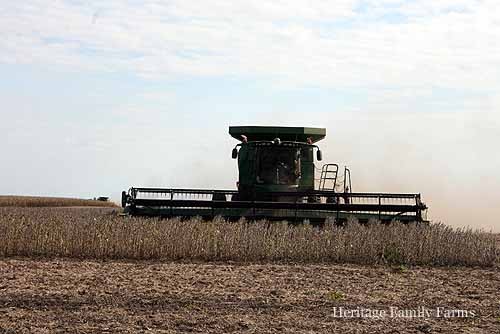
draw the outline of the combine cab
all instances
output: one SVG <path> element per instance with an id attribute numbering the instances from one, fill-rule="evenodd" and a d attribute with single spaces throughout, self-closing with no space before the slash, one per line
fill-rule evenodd
<path id="1" fill-rule="evenodd" d="M 364 193 L 353 192 L 350 171 L 346 166 L 341 170 L 337 164 L 325 164 L 318 170 L 314 161 L 322 161 L 322 154 L 316 143 L 326 136 L 325 128 L 239 126 L 229 128 L 229 134 L 239 142 L 232 151 L 232 158 L 238 161 L 239 178 L 236 190 L 171 189 L 153 188 L 131 188 L 126 192 L 122 192 L 122 205 L 127 213 L 135 215 L 171 217 L 190 217 L 199 216 L 205 219 L 221 216 L 230 220 L 236 220 L 243 217 L 250 219 L 286 220 L 290 222 L 301 222 L 322 223 L 328 218 L 334 218 L 337 223 L 345 222 L 349 217 L 355 217 L 361 222 L 367 222 L 373 218 L 387 223 L 395 219 L 404 222 L 424 221 L 423 214 L 427 207 L 421 201 L 420 194 Z"/>

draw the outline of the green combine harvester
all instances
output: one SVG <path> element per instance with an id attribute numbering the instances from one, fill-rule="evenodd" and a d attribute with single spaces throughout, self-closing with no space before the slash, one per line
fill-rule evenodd
<path id="1" fill-rule="evenodd" d="M 237 159 L 239 174 L 236 190 L 173 189 L 163 188 L 138 188 L 134 187 L 122 192 L 122 204 L 126 213 L 133 215 L 189 218 L 198 216 L 208 220 L 220 215 L 229 220 L 237 220 L 243 217 L 250 220 L 264 219 L 278 221 L 322 223 L 327 219 L 332 219 L 341 224 L 351 217 L 356 217 L 361 223 L 374 219 L 384 222 L 396 220 L 403 222 L 423 222 L 427 207 L 421 200 L 420 194 L 364 193 L 353 192 L 350 170 L 346 167 L 340 169 L 337 164 L 327 163 L 318 168 L 314 161 L 322 161 L 322 153 L 316 143 L 326 137 L 326 128 L 292 127 L 242 126 L 231 126 L 228 133 L 239 142 L 232 151 L 232 158 Z"/>

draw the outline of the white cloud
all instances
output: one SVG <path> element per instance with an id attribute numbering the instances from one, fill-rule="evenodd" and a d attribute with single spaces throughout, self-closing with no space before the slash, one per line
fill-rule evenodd
<path id="1" fill-rule="evenodd" d="M 0 62 L 65 66 L 69 68 L 100 71 L 125 71 L 148 77 L 173 77 L 181 75 L 200 75 L 205 76 L 234 75 L 273 78 L 297 85 L 317 85 L 334 87 L 359 86 L 437 86 L 465 89 L 481 86 L 500 87 L 500 10 L 496 1 L 435 1 L 423 0 L 406 3 L 391 1 L 368 3 L 366 11 L 356 12 L 362 2 L 351 0 L 330 2 L 326 1 L 278 1 L 262 3 L 239 1 L 214 1 L 208 2 L 180 1 L 136 3 L 132 2 L 109 1 L 105 3 L 95 1 L 79 2 L 30 0 L 32 1 L 3 3 L 0 13 Z M 390 17 L 397 14 L 404 16 L 403 22 L 396 24 L 390 23 Z"/>

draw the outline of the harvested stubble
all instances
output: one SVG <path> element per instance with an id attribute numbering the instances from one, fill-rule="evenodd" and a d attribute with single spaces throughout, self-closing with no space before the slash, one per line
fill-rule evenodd
<path id="1" fill-rule="evenodd" d="M 0 196 L 0 207 L 57 207 L 80 206 L 105 207 L 117 207 L 113 202 L 82 199 L 71 198 L 49 197 L 23 196 Z"/>
<path id="2" fill-rule="evenodd" d="M 307 225 L 291 226 L 284 223 L 253 222 L 249 223 L 242 221 L 233 223 L 218 219 L 208 222 L 193 219 L 186 221 L 120 217 L 113 212 L 94 209 L 0 208 L 0 256 L 54 256 L 80 258 L 113 259 L 146 259 L 224 261 L 228 260 L 245 262 L 252 261 L 321 262 L 374 264 L 379 263 L 421 265 L 455 265 L 488 266 L 494 265 L 498 256 L 495 235 L 467 229 L 457 229 L 441 224 L 425 226 L 395 224 L 389 225 L 376 224 L 362 225 L 352 222 L 343 227 L 328 223 L 321 229 Z"/>

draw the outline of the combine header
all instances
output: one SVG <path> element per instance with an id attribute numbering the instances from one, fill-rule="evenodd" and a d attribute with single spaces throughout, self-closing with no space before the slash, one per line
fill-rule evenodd
<path id="1" fill-rule="evenodd" d="M 320 223 L 329 218 L 334 218 L 336 222 L 342 223 L 352 216 L 363 222 L 375 219 L 385 222 L 396 220 L 404 222 L 423 221 L 423 212 L 428 208 L 421 201 L 420 194 L 364 193 L 353 192 L 350 171 L 346 166 L 341 170 L 337 164 L 323 164 L 319 170 L 314 163 L 322 160 L 322 153 L 316 143 L 326 136 L 325 128 L 244 126 L 229 127 L 229 134 L 239 142 L 232 151 L 232 158 L 237 159 L 239 174 L 236 190 L 171 189 L 165 188 L 131 188 L 126 192 L 122 191 L 122 205 L 127 213 L 134 215 L 172 217 L 190 217 L 199 216 L 205 219 L 221 216 L 230 220 L 236 220 L 243 217 L 250 219 L 286 220 L 290 222 L 303 222 Z"/>

